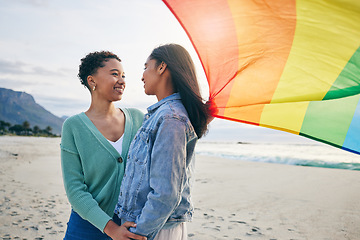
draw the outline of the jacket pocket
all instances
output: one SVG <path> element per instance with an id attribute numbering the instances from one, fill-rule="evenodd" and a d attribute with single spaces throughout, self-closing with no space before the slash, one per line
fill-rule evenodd
<path id="1" fill-rule="evenodd" d="M 144 131 L 142 131 L 135 137 L 133 154 L 134 162 L 137 164 L 142 165 L 146 164 L 147 161 L 149 157 L 149 141 L 150 143 L 149 136 L 150 136 L 148 132 Z"/>

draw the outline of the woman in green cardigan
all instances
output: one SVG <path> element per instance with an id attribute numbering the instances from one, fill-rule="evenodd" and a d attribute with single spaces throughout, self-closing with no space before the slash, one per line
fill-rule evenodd
<path id="1" fill-rule="evenodd" d="M 88 110 L 67 119 L 63 124 L 61 144 L 61 158 L 63 178 L 66 193 L 72 209 L 64 240 L 110 239 L 109 234 L 115 239 L 147 239 L 127 231 L 129 227 L 134 227 L 131 223 L 121 226 L 119 221 L 113 213 L 118 199 L 120 187 L 124 172 L 129 145 L 143 121 L 143 113 L 135 109 L 115 108 L 113 102 L 121 100 L 125 87 L 125 76 L 121 61 L 118 56 L 110 52 L 92 52 L 80 61 L 79 76 L 81 83 L 91 92 L 91 104 Z"/>

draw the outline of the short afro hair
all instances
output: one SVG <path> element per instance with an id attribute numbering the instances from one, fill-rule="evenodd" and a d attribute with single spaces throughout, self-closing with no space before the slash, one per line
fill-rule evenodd
<path id="1" fill-rule="evenodd" d="M 97 72 L 98 69 L 105 66 L 104 62 L 106 62 L 110 59 L 115 59 L 121 62 L 121 59 L 115 54 L 111 52 L 107 51 L 97 51 L 90 53 L 83 58 L 81 59 L 81 63 L 79 66 L 79 71 L 78 76 L 81 82 L 84 86 L 90 90 L 90 88 L 87 81 L 87 77 Z"/>

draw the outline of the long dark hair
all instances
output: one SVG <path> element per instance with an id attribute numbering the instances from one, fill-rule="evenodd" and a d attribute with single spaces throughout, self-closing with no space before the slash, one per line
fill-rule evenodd
<path id="1" fill-rule="evenodd" d="M 210 118 L 210 113 L 208 105 L 204 103 L 200 93 L 200 91 L 198 83 L 194 64 L 187 50 L 181 46 L 176 44 L 167 44 L 155 48 L 150 55 L 150 59 L 153 59 L 157 61 L 157 66 L 162 62 L 166 63 L 171 75 L 174 90 L 180 94 L 182 102 L 187 111 L 190 120 L 199 139 L 206 133 L 208 121 Z"/>

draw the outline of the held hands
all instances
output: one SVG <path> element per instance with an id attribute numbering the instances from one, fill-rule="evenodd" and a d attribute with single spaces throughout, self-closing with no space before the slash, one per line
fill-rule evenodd
<path id="1" fill-rule="evenodd" d="M 131 227 L 136 227 L 136 224 L 133 222 L 126 222 L 120 226 L 118 225 L 114 222 L 110 220 L 105 227 L 104 232 L 114 240 L 129 240 L 133 239 L 138 240 L 146 240 L 147 238 L 143 236 L 138 235 L 133 233 L 128 230 Z"/>
<path id="2" fill-rule="evenodd" d="M 120 226 L 121 230 L 126 238 L 125 239 L 143 240 L 144 240 L 148 239 L 147 238 L 143 236 L 139 235 L 133 233 L 128 230 L 131 227 L 136 227 L 136 224 L 133 222 L 126 222 Z"/>

